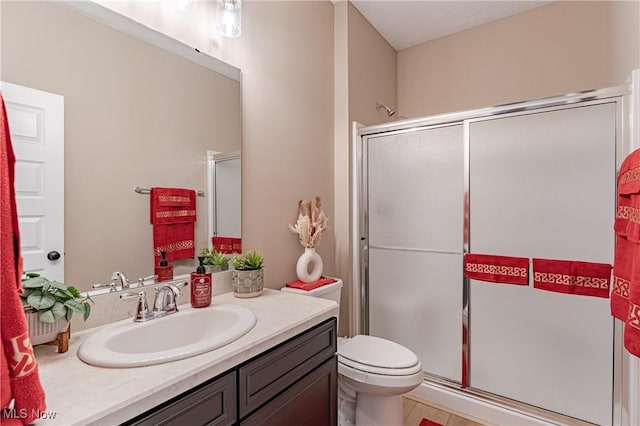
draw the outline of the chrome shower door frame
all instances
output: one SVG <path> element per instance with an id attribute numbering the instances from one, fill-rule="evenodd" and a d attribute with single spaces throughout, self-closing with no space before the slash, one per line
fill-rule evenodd
<path id="1" fill-rule="evenodd" d="M 470 158 L 470 144 L 469 125 L 474 122 L 563 109 L 614 102 L 616 106 L 616 140 L 615 154 L 617 171 L 624 156 L 630 152 L 632 145 L 630 131 L 632 123 L 630 102 L 631 84 L 615 87 L 592 90 L 480 109 L 450 113 L 366 127 L 354 123 L 352 130 L 352 199 L 353 294 L 352 333 L 369 333 L 369 211 L 367 161 L 369 140 L 376 137 L 411 132 L 450 125 L 462 124 L 464 131 L 464 193 L 469 194 L 470 182 L 469 164 Z M 576 423 L 576 419 L 560 414 L 541 409 L 513 400 L 468 387 L 469 370 L 460 383 L 436 376 L 428 375 L 425 380 L 429 384 L 469 397 L 538 419 L 566 424 Z M 616 320 L 614 329 L 613 366 L 613 402 L 612 425 L 622 425 L 630 415 L 624 411 L 634 393 L 633 385 L 624 380 L 625 375 L 633 374 L 633 369 L 628 367 L 622 347 L 622 326 Z M 461 310 L 462 326 L 468 330 L 470 325 L 470 280 L 463 275 Z M 472 368 L 470 361 L 469 334 L 462 345 L 464 360 L 468 368 Z M 462 253 L 469 253 L 469 233 L 463 232 Z M 463 226 L 470 230 L 469 217 L 466 216 Z"/>

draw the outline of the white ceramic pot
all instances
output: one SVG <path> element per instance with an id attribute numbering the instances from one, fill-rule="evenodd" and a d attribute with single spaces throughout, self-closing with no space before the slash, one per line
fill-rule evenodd
<path id="1" fill-rule="evenodd" d="M 304 283 L 310 283 L 319 280 L 322 274 L 323 268 L 323 262 L 320 256 L 316 251 L 315 248 L 305 248 L 305 252 L 299 257 L 296 267 L 297 278 Z"/>
<path id="2" fill-rule="evenodd" d="M 29 331 L 30 340 L 32 345 L 36 345 L 46 343 L 55 340 L 58 334 L 64 332 L 68 326 L 68 320 L 64 317 L 53 323 L 47 323 L 41 322 L 38 318 L 38 312 L 26 313 L 27 322 Z"/>

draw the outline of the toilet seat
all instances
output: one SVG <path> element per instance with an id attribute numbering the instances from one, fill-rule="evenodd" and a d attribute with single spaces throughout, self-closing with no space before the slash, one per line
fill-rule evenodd
<path id="1" fill-rule="evenodd" d="M 422 371 L 421 363 L 415 354 L 408 349 L 396 343 L 373 336 L 363 335 L 357 335 L 342 344 L 338 348 L 338 363 L 360 372 L 383 376 L 408 376 L 423 372 Z"/>

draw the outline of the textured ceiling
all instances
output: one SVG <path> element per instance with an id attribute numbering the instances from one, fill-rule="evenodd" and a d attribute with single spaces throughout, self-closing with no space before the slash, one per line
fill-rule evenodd
<path id="1" fill-rule="evenodd" d="M 552 1 L 488 1 L 480 0 L 458 1 L 434 1 L 416 0 L 410 1 L 394 0 L 351 0 L 354 5 L 360 12 L 396 50 L 402 50 L 419 44 L 516 14 L 550 3 Z"/>

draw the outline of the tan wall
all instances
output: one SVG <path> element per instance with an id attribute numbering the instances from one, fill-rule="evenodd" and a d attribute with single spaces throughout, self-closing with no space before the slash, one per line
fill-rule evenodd
<path id="1" fill-rule="evenodd" d="M 355 312 L 350 309 L 352 281 L 351 277 L 350 210 L 350 139 L 349 100 L 349 28 L 348 23 L 350 6 L 345 0 L 334 4 L 334 142 L 334 191 L 335 207 L 334 222 L 336 275 L 341 277 L 343 281 L 339 322 L 339 332 L 341 336 L 348 335 L 353 320 L 350 316 Z"/>
<path id="2" fill-rule="evenodd" d="M 640 66 L 639 2 L 607 2 L 559 1 L 530 11 L 401 51 L 398 55 L 398 94 L 400 115 L 415 117 L 487 106 L 581 90 L 619 85 L 623 83 L 632 69 Z"/>
<path id="3" fill-rule="evenodd" d="M 390 120 L 386 113 L 375 110 L 376 101 L 396 108 L 396 52 L 359 12 L 351 3 L 340 1 L 334 5 L 335 81 L 335 103 L 334 166 L 336 274 L 344 280 L 341 308 L 340 333 L 344 335 L 351 331 L 355 320 L 353 307 L 352 254 L 353 248 L 350 243 L 351 229 L 350 223 L 351 219 L 350 201 L 351 187 L 350 165 L 351 137 L 351 122 L 356 121 L 363 124 L 375 124 Z"/>
<path id="4" fill-rule="evenodd" d="M 317 250 L 323 258 L 325 275 L 335 275 L 334 261 L 335 243 L 333 232 L 335 226 L 333 176 L 333 71 L 333 6 L 329 1 L 279 2 L 243 1 L 243 33 L 239 39 L 225 41 L 225 53 L 221 58 L 241 68 L 243 73 L 243 239 L 243 248 L 260 250 L 266 254 L 265 286 L 278 289 L 288 282 L 296 279 L 295 265 L 303 250 L 295 235 L 288 230 L 288 224 L 296 220 L 298 199 L 311 200 L 316 194 L 322 197 L 323 208 L 329 217 L 330 229 L 324 236 Z"/>
<path id="5" fill-rule="evenodd" d="M 239 150 L 241 137 L 240 83 L 81 16 L 59 5 L 49 2 L 2 2 L 2 79 L 6 81 L 62 95 L 65 100 L 65 281 L 82 290 L 97 282 L 108 283 L 112 271 L 121 270 L 132 280 L 154 273 L 152 228 L 149 222 L 149 196 L 134 193 L 133 187 L 171 186 L 206 190 L 206 150 L 226 151 Z M 207 246 L 207 198 L 197 197 L 196 245 L 198 249 Z M 193 271 L 195 264 L 193 260 L 176 261 L 176 274 Z"/>
<path id="6" fill-rule="evenodd" d="M 394 116 L 389 118 L 386 112 L 376 110 L 376 102 L 382 103 L 393 109 L 397 109 L 396 81 L 397 77 L 397 53 L 380 34 L 371 25 L 351 3 L 349 3 L 348 25 L 349 41 L 349 109 L 350 121 L 357 121 L 362 124 L 367 125 L 378 124 L 398 119 Z"/>

